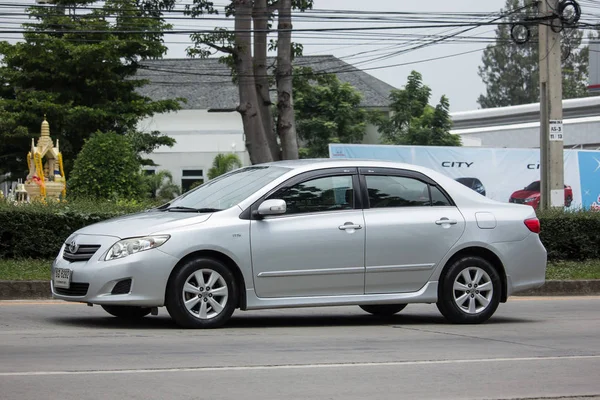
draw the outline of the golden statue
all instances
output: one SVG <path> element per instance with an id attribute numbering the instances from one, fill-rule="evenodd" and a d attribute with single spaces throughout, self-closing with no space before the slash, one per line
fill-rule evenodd
<path id="1" fill-rule="evenodd" d="M 29 196 L 30 200 L 37 198 L 52 198 L 59 199 L 62 194 L 63 199 L 66 193 L 66 184 L 62 159 L 62 155 L 59 150 L 58 138 L 55 147 L 50 135 L 50 128 L 45 116 L 41 126 L 41 135 L 38 139 L 37 143 L 32 139 L 31 151 L 27 154 L 27 160 L 29 169 L 29 173 L 25 182 L 25 188 Z"/>

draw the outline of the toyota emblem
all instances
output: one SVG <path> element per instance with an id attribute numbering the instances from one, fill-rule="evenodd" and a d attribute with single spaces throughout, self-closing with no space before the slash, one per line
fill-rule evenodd
<path id="1" fill-rule="evenodd" d="M 68 246 L 69 248 L 69 252 L 73 254 L 75 254 L 77 251 L 79 246 L 78 245 L 75 240 L 74 238 L 69 244 Z"/>

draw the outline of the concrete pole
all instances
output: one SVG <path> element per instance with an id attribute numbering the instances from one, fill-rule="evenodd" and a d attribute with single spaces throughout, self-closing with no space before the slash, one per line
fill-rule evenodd
<path id="1" fill-rule="evenodd" d="M 561 55 L 561 34 L 551 29 L 550 25 L 560 26 L 560 21 L 546 19 L 539 26 L 539 54 L 540 86 L 540 153 L 541 197 L 540 208 L 547 209 L 554 207 L 564 207 L 564 182 L 563 139 L 562 82 Z M 558 10 L 559 0 L 542 0 L 540 4 L 541 16 L 552 16 L 552 9 Z"/>

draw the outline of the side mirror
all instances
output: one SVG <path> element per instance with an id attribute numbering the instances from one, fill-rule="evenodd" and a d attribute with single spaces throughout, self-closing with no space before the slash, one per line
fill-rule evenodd
<path id="1" fill-rule="evenodd" d="M 267 200 L 261 203 L 258 208 L 256 212 L 257 215 L 261 216 L 278 215 L 285 214 L 287 209 L 286 202 L 280 199 L 270 199 L 272 200 Z"/>

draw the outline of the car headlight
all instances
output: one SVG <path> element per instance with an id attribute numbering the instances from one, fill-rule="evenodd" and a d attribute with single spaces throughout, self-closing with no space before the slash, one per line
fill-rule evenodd
<path id="1" fill-rule="evenodd" d="M 533 202 L 537 200 L 537 198 L 535 197 L 529 197 L 531 198 L 527 198 L 523 201 L 527 203 L 529 202 Z"/>
<path id="2" fill-rule="evenodd" d="M 158 247 L 165 243 L 170 237 L 169 235 L 160 235 L 158 236 L 152 236 L 124 239 L 114 244 L 109 250 L 105 257 L 106 261 L 123 258 L 129 255 Z"/>

